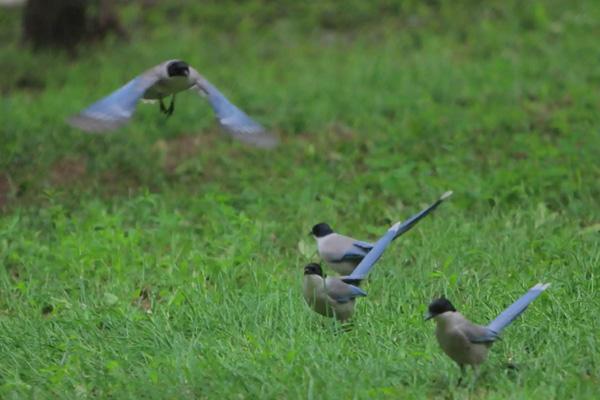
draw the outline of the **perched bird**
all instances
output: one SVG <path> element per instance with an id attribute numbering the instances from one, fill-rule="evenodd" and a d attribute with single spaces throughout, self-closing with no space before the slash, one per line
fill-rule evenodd
<path id="1" fill-rule="evenodd" d="M 304 267 L 303 294 L 306 302 L 315 312 L 328 317 L 334 317 L 343 322 L 347 320 L 353 315 L 354 311 L 355 299 L 367 295 L 367 293 L 355 285 L 345 283 L 341 279 L 324 275 L 321 266 L 315 263 L 311 263 Z"/>
<path id="2" fill-rule="evenodd" d="M 373 247 L 372 243 L 362 241 L 336 233 L 332 229 L 327 223 L 320 223 L 313 226 L 310 234 L 316 239 L 319 256 L 335 271 L 344 275 L 350 274 L 370 251 Z M 393 239 L 397 238 L 409 230 L 418 223 L 418 221 L 427 215 L 440 205 L 443 201 L 452 195 L 452 191 L 448 191 L 441 196 L 438 200 L 428 207 L 410 218 L 404 223 L 402 228 Z"/>
<path id="3" fill-rule="evenodd" d="M 320 265 L 313 263 L 306 265 L 304 269 L 303 290 L 303 295 L 307 303 L 313 310 L 322 315 L 335 318 L 342 322 L 347 321 L 354 313 L 355 298 L 368 295 L 358 285 L 366 276 L 398 233 L 412 223 L 412 218 L 403 223 L 397 223 L 388 230 L 373 246 L 369 253 L 358 265 L 351 275 L 342 277 L 331 277 L 324 275 Z"/>
<path id="4" fill-rule="evenodd" d="M 180 60 L 169 60 L 157 65 L 136 77 L 123 86 L 107 96 L 93 104 L 78 114 L 69 118 L 68 122 L 73 126 L 88 132 L 103 132 L 117 129 L 127 123 L 131 118 L 140 100 L 158 101 L 160 105 L 160 111 L 168 115 L 173 113 L 175 105 L 175 97 L 178 92 L 191 89 L 206 97 L 212 108 L 220 125 L 225 132 L 242 141 L 258 147 L 271 148 L 277 145 L 277 139 L 266 131 L 261 125 L 253 120 L 229 101 L 222 93 L 194 69 L 185 62 Z M 167 108 L 162 100 L 171 95 L 171 102 Z"/>
<path id="5" fill-rule="evenodd" d="M 427 313 L 425 317 L 426 320 L 433 318 L 436 323 L 436 337 L 440 346 L 447 355 L 458 364 L 461 370 L 461 381 L 464 374 L 466 365 L 470 365 L 475 369 L 486 360 L 488 351 L 492 344 L 499 339 L 500 332 L 525 310 L 529 304 L 551 285 L 539 283 L 534 286 L 524 295 L 512 304 L 487 326 L 476 325 L 468 320 L 456 310 L 450 301 L 443 297 L 435 300 L 429 304 Z"/>

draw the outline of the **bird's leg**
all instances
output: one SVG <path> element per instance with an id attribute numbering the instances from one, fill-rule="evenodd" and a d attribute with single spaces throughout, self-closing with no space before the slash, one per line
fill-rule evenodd
<path id="1" fill-rule="evenodd" d="M 167 115 L 170 116 L 174 112 L 175 104 L 175 99 L 176 95 L 174 94 L 173 93 L 169 107 L 167 110 Z"/>
<path id="2" fill-rule="evenodd" d="M 513 359 L 514 358 L 510 357 L 507 362 L 506 367 L 507 369 L 517 371 L 519 370 L 519 366 L 515 363 L 514 364 Z"/>
<path id="3" fill-rule="evenodd" d="M 459 364 L 460 370 L 461 370 L 461 374 L 457 383 L 457 386 L 460 386 L 462 382 L 465 375 L 466 371 L 464 364 Z"/>
<path id="4" fill-rule="evenodd" d="M 354 323 L 351 321 L 345 321 L 343 322 L 342 322 L 340 327 L 343 332 L 348 332 L 352 331 L 354 327 Z"/>
<path id="5" fill-rule="evenodd" d="M 163 114 L 168 114 L 168 111 L 164 104 L 162 96 L 159 100 L 160 110 Z"/>
<path id="6" fill-rule="evenodd" d="M 472 386 L 476 386 L 475 385 L 477 382 L 480 375 L 480 369 L 478 365 L 473 365 L 474 377 L 472 382 Z"/>

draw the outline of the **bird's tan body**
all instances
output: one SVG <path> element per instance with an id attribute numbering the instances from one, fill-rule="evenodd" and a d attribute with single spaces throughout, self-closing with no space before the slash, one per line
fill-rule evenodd
<path id="1" fill-rule="evenodd" d="M 167 79 L 161 79 L 159 80 L 145 92 L 143 98 L 147 100 L 157 100 L 182 91 L 189 89 L 196 83 L 195 80 L 190 77 L 176 76 L 178 77 L 170 77 Z"/>
<path id="2" fill-rule="evenodd" d="M 472 343 L 469 339 L 469 332 L 475 336 L 485 329 L 468 321 L 463 315 L 458 312 L 446 312 L 435 317 L 436 325 L 436 329 L 435 333 L 439 344 L 445 353 L 459 365 L 471 365 L 475 366 L 481 364 L 486 360 L 489 348 L 492 343 Z"/>
<path id="3" fill-rule="evenodd" d="M 336 233 L 332 233 L 328 235 L 317 239 L 317 246 L 320 257 L 336 272 L 342 275 L 350 275 L 360 262 L 361 259 L 338 262 L 334 261 L 345 253 L 348 249 L 352 248 L 356 240 L 346 236 Z"/>
<path id="4" fill-rule="evenodd" d="M 354 310 L 355 300 L 353 299 L 343 303 L 338 302 L 327 294 L 328 284 L 333 286 L 337 283 L 331 278 L 324 278 L 318 275 L 305 275 L 303 282 L 303 295 L 307 303 L 315 312 L 328 317 L 334 317 L 342 322 L 348 320 L 353 314 Z"/>

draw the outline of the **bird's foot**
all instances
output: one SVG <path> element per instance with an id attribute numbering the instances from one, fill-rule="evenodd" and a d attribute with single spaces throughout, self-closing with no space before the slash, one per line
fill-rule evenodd
<path id="1" fill-rule="evenodd" d="M 170 116 L 173 114 L 175 107 L 175 95 L 173 95 L 171 99 L 171 101 L 169 107 L 166 111 L 166 115 L 169 116 Z"/>
<path id="2" fill-rule="evenodd" d="M 346 322 L 342 322 L 340 326 L 341 332 L 346 333 L 352 331 L 354 328 L 354 322 L 352 321 L 344 321 Z"/>
<path id="3" fill-rule="evenodd" d="M 519 369 L 519 365 L 515 364 L 511 362 L 508 362 L 505 366 L 505 368 L 509 370 L 518 371 Z"/>
<path id="4" fill-rule="evenodd" d="M 161 98 L 159 99 L 160 111 L 161 113 L 169 115 L 168 114 L 168 110 L 165 106 L 164 101 L 163 103 L 163 98 Z"/>
<path id="5" fill-rule="evenodd" d="M 160 111 L 168 117 L 172 115 L 174 111 L 175 105 L 175 95 L 173 95 L 170 102 L 169 107 L 166 107 L 163 101 L 162 97 L 159 101 L 160 108 Z"/>
<path id="6" fill-rule="evenodd" d="M 461 373 L 461 374 L 459 378 L 457 383 L 457 387 L 460 387 L 463 381 L 463 379 L 466 373 L 466 369 L 464 365 L 462 364 L 459 365 Z"/>

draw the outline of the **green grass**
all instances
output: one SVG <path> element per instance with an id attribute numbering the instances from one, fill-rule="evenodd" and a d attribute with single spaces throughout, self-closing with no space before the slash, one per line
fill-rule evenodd
<path id="1" fill-rule="evenodd" d="M 496 398 L 596 398 L 600 381 L 599 264 L 600 84 L 600 7 L 593 1 L 517 3 L 495 1 L 484 7 L 475 2 L 385 2 L 368 7 L 357 1 L 337 11 L 333 5 L 280 7 L 259 0 L 240 4 L 225 2 L 198 6 L 164 5 L 142 12 L 133 4 L 120 10 L 132 36 L 127 44 L 109 40 L 81 51 L 77 60 L 57 53 L 31 53 L 18 45 L 18 11 L 0 10 L 0 266 L 0 398 Z M 174 56 L 187 60 L 252 116 L 277 132 L 283 143 L 272 153 L 248 148 L 219 135 L 208 106 L 189 93 L 179 96 L 176 113 L 166 122 L 154 106 L 141 106 L 133 122 L 119 134 L 88 136 L 65 125 L 64 119 L 150 66 Z M 449 188 L 455 196 L 385 252 L 366 287 L 369 296 L 358 303 L 352 331 L 342 332 L 336 323 L 310 312 L 300 294 L 303 265 L 317 258 L 308 231 L 315 222 L 328 221 L 338 231 L 373 240 L 395 221 L 408 216 Z M 455 388 L 459 370 L 437 347 L 433 324 L 421 321 L 428 301 L 442 293 L 475 322 L 487 322 L 539 280 L 553 284 L 504 335 L 504 340 L 496 344 L 475 388 Z M 519 366 L 517 371 L 505 368 L 509 361 Z"/>

